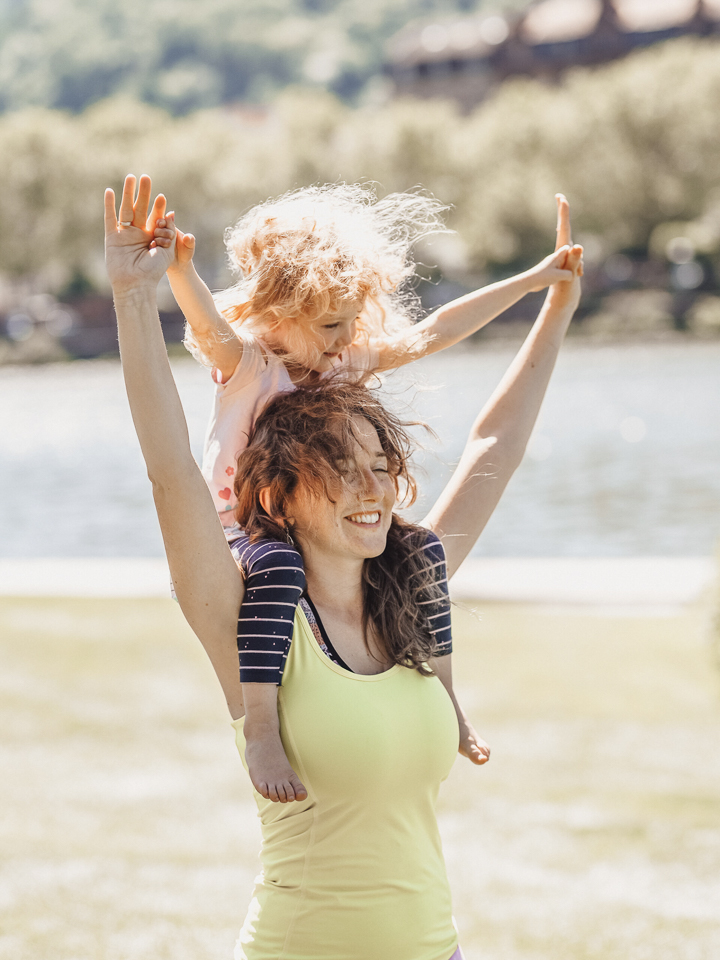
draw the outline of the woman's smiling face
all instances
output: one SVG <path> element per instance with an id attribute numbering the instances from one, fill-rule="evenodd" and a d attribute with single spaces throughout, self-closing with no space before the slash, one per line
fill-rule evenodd
<path id="1" fill-rule="evenodd" d="M 329 490 L 333 499 L 306 489 L 296 491 L 289 504 L 292 521 L 292 532 L 305 552 L 309 551 L 339 557 L 362 560 L 380 555 L 384 551 L 396 498 L 396 487 L 376 430 L 369 421 L 362 417 L 354 417 L 352 423 L 354 438 L 350 459 L 339 462 L 343 477 Z"/>

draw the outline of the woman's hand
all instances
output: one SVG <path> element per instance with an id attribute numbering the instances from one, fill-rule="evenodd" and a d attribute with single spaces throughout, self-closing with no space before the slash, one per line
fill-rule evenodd
<path id="1" fill-rule="evenodd" d="M 548 303 L 555 310 L 569 310 L 574 312 L 579 303 L 581 294 L 581 286 L 580 279 L 584 274 L 583 261 L 583 247 L 572 243 L 571 227 L 568 200 L 561 194 L 556 194 L 558 209 L 556 251 L 566 250 L 564 261 L 561 265 L 572 273 L 572 278 L 554 283 L 551 287 L 548 294 Z"/>
<path id="2" fill-rule="evenodd" d="M 137 198 L 135 198 L 136 177 L 129 175 L 125 179 L 118 218 L 116 214 L 114 190 L 108 188 L 105 193 L 105 253 L 107 270 L 115 296 L 143 289 L 154 290 L 175 256 L 175 242 L 166 247 L 158 245 L 154 238 L 157 221 L 164 218 L 166 205 L 165 197 L 161 194 L 156 197 L 151 209 L 150 204 L 152 184 L 149 176 L 141 176 L 138 186 Z"/>
<path id="3" fill-rule="evenodd" d="M 561 194 L 557 194 L 556 199 L 558 210 L 555 251 L 525 273 L 531 283 L 529 290 L 534 291 L 567 283 L 566 294 L 570 291 L 570 287 L 582 274 L 582 248 L 572 243 L 568 200 Z M 574 284 L 573 293 L 579 292 L 579 284 Z"/>
<path id="4" fill-rule="evenodd" d="M 568 252 L 565 263 L 566 269 L 572 271 L 572 280 L 558 282 L 549 289 L 547 300 L 548 306 L 557 311 L 567 311 L 574 313 L 580 301 L 581 295 L 581 284 L 580 279 L 583 274 L 583 248 L 575 244 Z"/>

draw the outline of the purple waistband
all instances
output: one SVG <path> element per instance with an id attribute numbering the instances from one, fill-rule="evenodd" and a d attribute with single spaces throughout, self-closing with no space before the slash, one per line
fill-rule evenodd
<path id="1" fill-rule="evenodd" d="M 459 946 L 449 959 L 450 960 L 465 960 L 461 950 Z"/>

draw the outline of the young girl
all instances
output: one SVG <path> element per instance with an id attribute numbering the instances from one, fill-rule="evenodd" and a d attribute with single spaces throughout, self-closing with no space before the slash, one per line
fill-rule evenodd
<path id="1" fill-rule="evenodd" d="M 188 322 L 186 345 L 199 360 L 212 368 L 216 397 L 206 439 L 202 468 L 232 549 L 244 573 L 246 592 L 239 616 L 238 645 L 246 714 L 247 764 L 254 787 L 267 799 L 283 802 L 305 799 L 308 794 L 287 760 L 279 734 L 277 694 L 292 634 L 295 609 L 306 591 L 302 561 L 291 539 L 292 517 L 281 523 L 287 540 L 250 540 L 235 523 L 237 458 L 245 448 L 256 417 L 272 396 L 333 376 L 361 381 L 452 345 L 474 333 L 528 293 L 573 277 L 563 266 L 569 247 L 563 247 L 526 272 L 486 287 L 446 304 L 418 323 L 413 323 L 419 302 L 407 285 L 416 270 L 410 252 L 417 239 L 442 230 L 439 201 L 416 193 L 393 194 L 381 200 L 365 187 L 339 184 L 298 190 L 252 208 L 226 235 L 229 258 L 239 282 L 214 297 L 193 268 L 194 237 L 177 230 L 172 213 L 157 223 L 156 244 L 168 247 L 175 240 L 175 260 L 167 272 L 174 295 Z M 476 734 L 452 692 L 450 622 L 444 555 L 440 541 L 431 533 L 421 548 L 431 556 L 436 585 L 425 601 L 436 649 L 431 665 L 450 693 L 460 724 L 460 752 L 478 765 L 489 759 L 489 748 Z M 368 527 L 378 522 L 371 489 L 356 511 L 341 522 Z M 307 609 L 317 641 L 331 657 L 341 662 L 311 608 Z M 270 518 L 277 517 L 271 486 L 261 505 Z"/>

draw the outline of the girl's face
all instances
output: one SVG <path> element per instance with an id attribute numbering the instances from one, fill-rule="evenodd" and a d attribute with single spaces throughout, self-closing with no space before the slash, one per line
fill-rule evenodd
<path id="1" fill-rule="evenodd" d="M 322 373 L 329 372 L 343 360 L 343 351 L 347 349 L 354 340 L 356 335 L 356 322 L 363 308 L 363 301 L 354 301 L 343 305 L 336 313 L 324 315 L 309 322 L 308 327 L 312 346 L 322 353 L 318 361 L 312 368 L 315 372 Z"/>
<path id="2" fill-rule="evenodd" d="M 298 490 L 293 497 L 290 506 L 293 523 L 292 529 L 306 554 L 334 558 L 338 561 L 349 559 L 362 560 L 380 555 L 384 551 L 396 498 L 395 482 L 388 470 L 388 462 L 375 429 L 366 419 L 358 417 L 352 422 L 356 439 L 349 461 L 341 462 L 343 478 L 331 492 L 332 499 L 304 490 Z"/>

